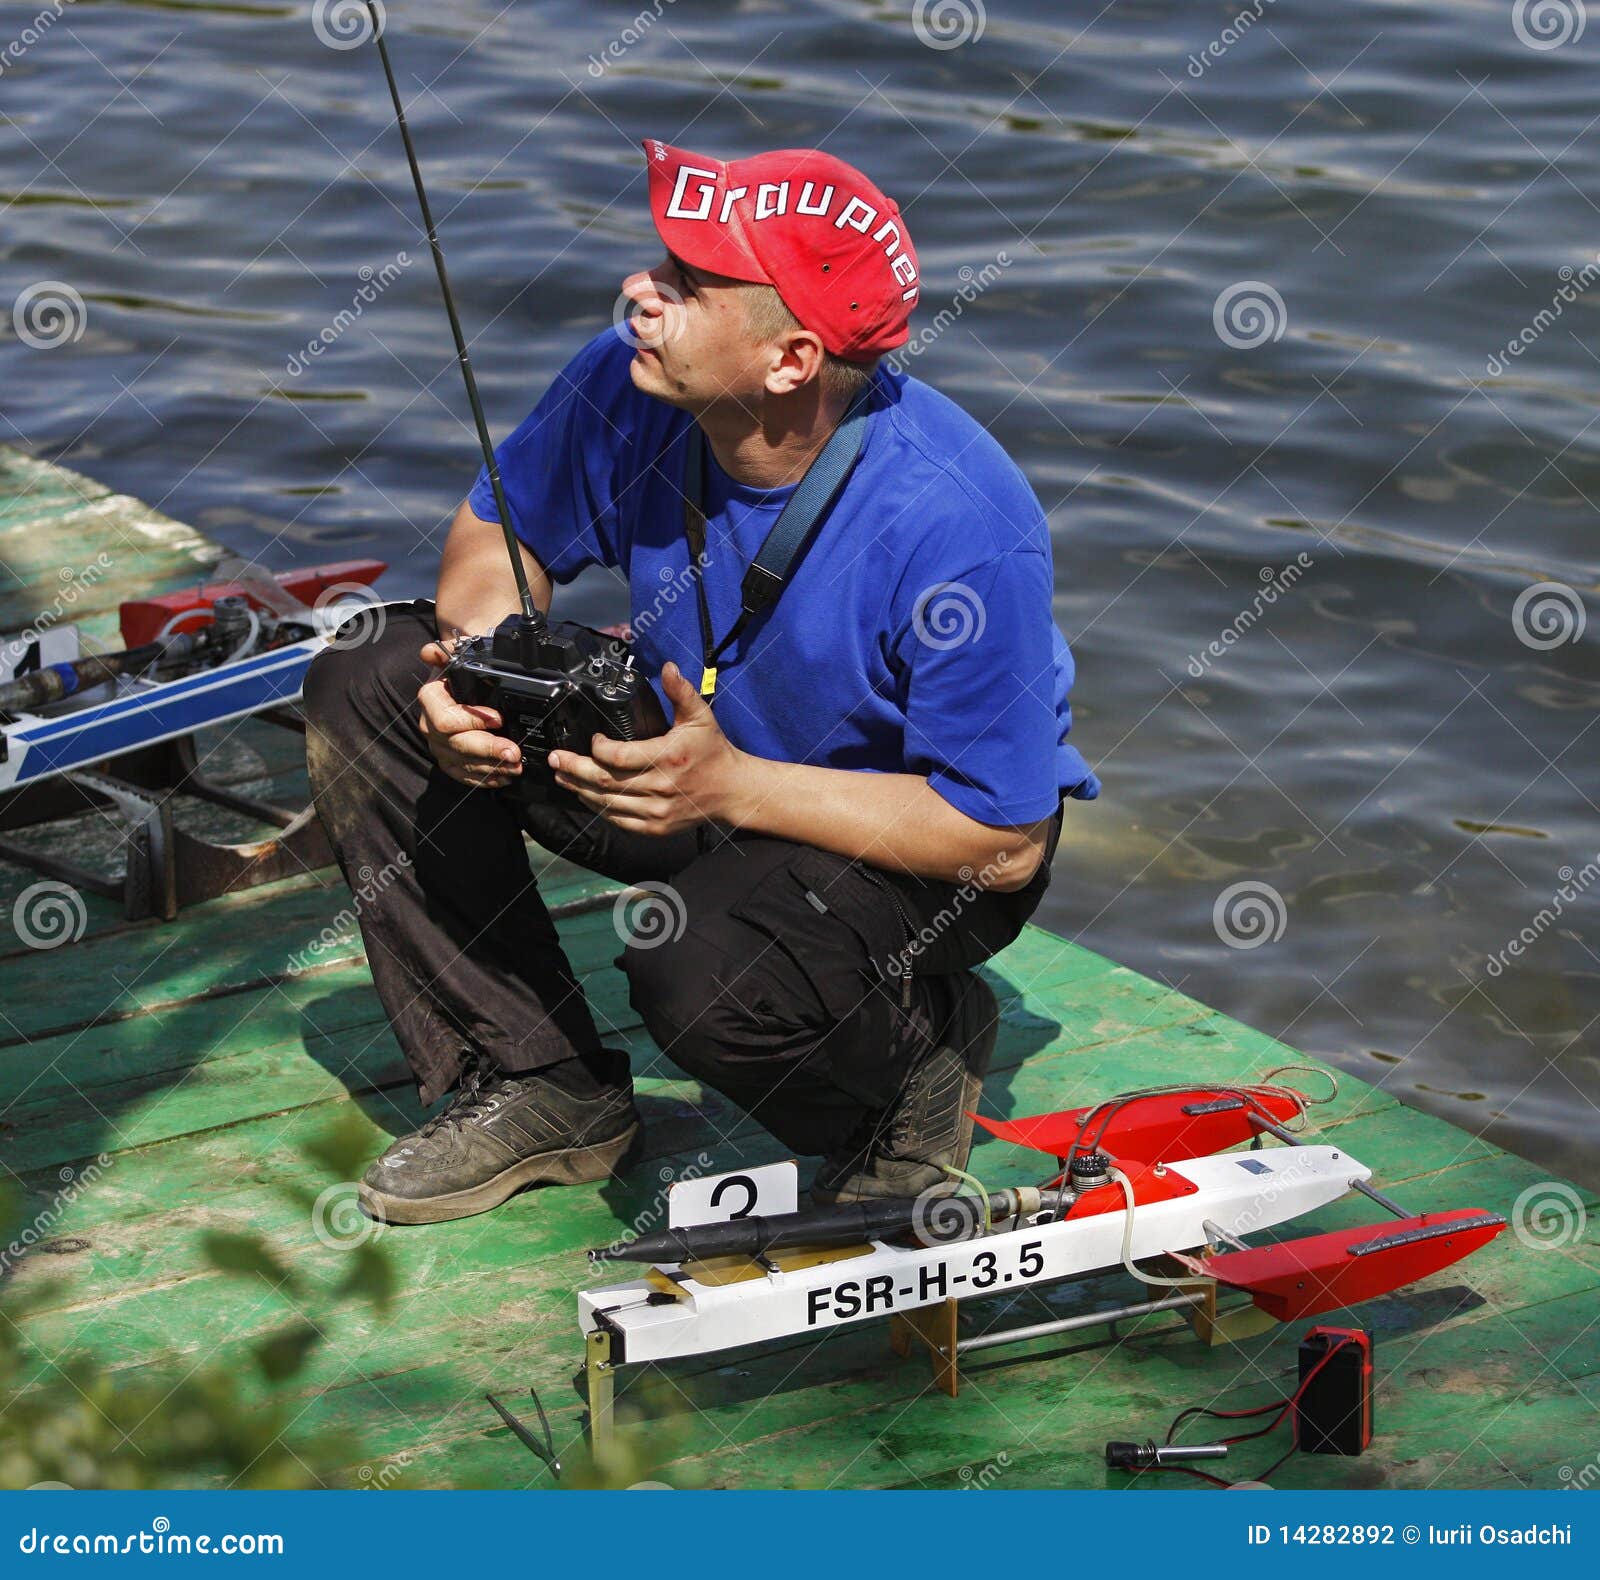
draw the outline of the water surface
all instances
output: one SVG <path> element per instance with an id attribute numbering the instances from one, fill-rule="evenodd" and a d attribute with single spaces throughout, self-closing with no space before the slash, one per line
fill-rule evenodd
<path id="1" fill-rule="evenodd" d="M 1057 615 L 1080 659 L 1077 738 L 1106 780 L 1103 800 L 1073 808 L 1043 922 L 1559 1171 L 1595 1182 L 1600 821 L 1596 814 L 1597 367 L 1600 20 L 1556 48 L 1500 0 L 1268 5 L 1242 30 L 1235 3 L 988 4 L 980 37 L 931 48 L 904 3 L 484 4 L 390 4 L 390 35 L 432 185 L 493 428 L 512 427 L 572 349 L 608 320 L 620 277 L 655 256 L 637 140 L 647 134 L 719 154 L 818 143 L 861 165 L 904 206 L 924 264 L 923 324 L 960 304 L 913 366 L 984 421 L 1025 469 L 1048 511 L 1056 546 Z M 0 328 L 0 435 L 138 495 L 269 565 L 371 552 L 391 559 L 396 593 L 429 591 L 444 526 L 475 470 L 475 447 L 375 57 L 322 43 L 305 4 L 78 1 L 42 30 L 32 1 L 0 7 L 0 40 L 35 40 L 0 57 L 0 297 L 63 281 L 86 303 L 82 337 L 39 350 Z M 570 598 L 580 618 L 618 613 L 616 582 L 596 575 Z M 959 30 L 961 6 L 931 8 Z"/>

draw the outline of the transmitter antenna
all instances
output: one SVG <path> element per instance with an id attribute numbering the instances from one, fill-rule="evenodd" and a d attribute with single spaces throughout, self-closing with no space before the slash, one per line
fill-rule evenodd
<path id="1" fill-rule="evenodd" d="M 396 81 L 383 36 L 384 17 L 373 0 L 365 0 L 373 35 L 388 85 L 447 313 L 472 414 L 474 419 L 524 617 L 533 621 L 541 618 L 529 586 L 518 542 L 512 529 L 510 513 L 451 288 L 445 262 Z"/>

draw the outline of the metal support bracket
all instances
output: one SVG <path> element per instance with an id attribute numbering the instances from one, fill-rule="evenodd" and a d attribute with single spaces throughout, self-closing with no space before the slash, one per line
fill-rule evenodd
<path id="1" fill-rule="evenodd" d="M 589 1432 L 591 1449 L 598 1455 L 610 1441 L 614 1427 L 615 1368 L 611 1360 L 612 1336 L 603 1328 L 597 1328 L 586 1334 L 585 1342 L 584 1379 L 589 1415 Z"/>
<path id="2" fill-rule="evenodd" d="M 214 784 L 200 773 L 192 737 L 183 737 L 115 759 L 115 772 L 79 770 L 0 795 L 0 858 L 122 904 L 127 920 L 174 919 L 183 907 L 330 865 L 332 852 L 312 808 L 288 808 Z M 95 811 L 110 812 L 124 828 L 125 870 L 121 881 L 109 880 L 69 860 L 35 851 L 2 832 L 32 827 Z M 211 841 L 177 826 L 172 815 L 174 798 L 182 793 L 271 824 L 279 831 L 265 839 L 236 843 Z M 271 721 L 292 728 L 299 722 L 275 711 Z"/>

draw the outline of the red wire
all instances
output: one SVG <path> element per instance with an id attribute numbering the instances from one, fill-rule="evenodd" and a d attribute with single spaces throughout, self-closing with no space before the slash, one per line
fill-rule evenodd
<path id="1" fill-rule="evenodd" d="M 1343 1347 L 1354 1342 L 1348 1335 L 1338 1339 L 1301 1381 L 1293 1394 L 1286 1399 L 1243 1410 L 1221 1411 L 1193 1405 L 1180 1412 L 1168 1429 L 1165 1442 L 1171 1446 L 1174 1433 L 1186 1418 L 1198 1414 L 1220 1419 L 1241 1419 L 1259 1415 L 1275 1409 L 1279 1412 L 1268 1425 L 1256 1431 L 1216 1440 L 1231 1445 L 1272 1433 L 1301 1399 L 1305 1391 L 1320 1372 Z M 1180 1472 L 1194 1476 L 1220 1487 L 1231 1487 L 1233 1483 L 1187 1465 L 1134 1467 L 1133 1474 L 1154 1470 Z M 1256 1479 L 1263 1482 L 1278 1470 L 1299 1447 L 1297 1440 L 1287 1452 Z"/>

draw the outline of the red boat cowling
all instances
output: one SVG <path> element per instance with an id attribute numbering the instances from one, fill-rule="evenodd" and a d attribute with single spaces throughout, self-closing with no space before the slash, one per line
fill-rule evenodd
<path id="1" fill-rule="evenodd" d="M 1424 1214 L 1386 1224 L 1370 1225 L 1201 1258 L 1177 1257 L 1189 1269 L 1250 1294 L 1255 1305 L 1280 1321 L 1291 1321 L 1375 1298 L 1443 1269 L 1487 1244 L 1507 1226 L 1505 1217 L 1476 1209 L 1466 1208 Z"/>
<path id="2" fill-rule="evenodd" d="M 1280 1124 L 1299 1115 L 1304 1101 L 1290 1089 L 1243 1085 L 1235 1091 L 1214 1088 L 1138 1095 L 1077 1109 L 1010 1120 L 993 1120 L 974 1113 L 975 1122 L 1002 1139 L 1062 1159 L 1084 1138 L 1112 1156 L 1151 1163 L 1206 1156 L 1253 1139 L 1258 1133 L 1249 1116 L 1261 1112 Z M 1122 1102 L 1104 1122 L 1107 1110 Z"/>
<path id="3" fill-rule="evenodd" d="M 121 638 L 127 647 L 138 647 L 152 641 L 177 616 L 192 611 L 198 616 L 207 614 L 216 598 L 231 595 L 244 595 L 259 612 L 267 612 L 248 584 L 222 581 L 196 584 L 165 594 L 123 602 L 119 609 Z M 328 589 L 352 584 L 370 586 L 387 567 L 385 562 L 374 559 L 356 559 L 275 573 L 274 578 L 290 596 L 309 607 Z M 187 623 L 180 620 L 172 629 L 183 632 Z M 199 622 L 186 628 L 197 629 Z"/>

